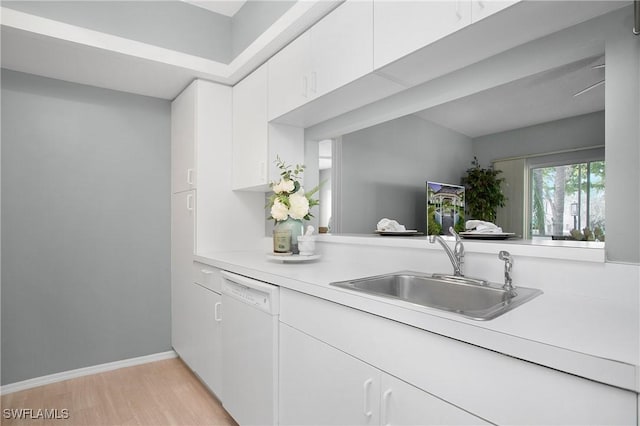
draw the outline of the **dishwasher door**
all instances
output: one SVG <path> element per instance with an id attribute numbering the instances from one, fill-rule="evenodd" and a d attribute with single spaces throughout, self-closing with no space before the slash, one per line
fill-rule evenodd
<path id="1" fill-rule="evenodd" d="M 278 341 L 279 287 L 224 271 L 223 270 L 222 303 L 222 405 L 240 425 L 275 425 L 278 421 Z"/>

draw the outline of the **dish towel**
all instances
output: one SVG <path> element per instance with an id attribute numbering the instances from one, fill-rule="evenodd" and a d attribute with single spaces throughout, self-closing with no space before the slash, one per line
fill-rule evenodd
<path id="1" fill-rule="evenodd" d="M 383 217 L 377 224 L 377 231 L 384 232 L 402 232 L 406 231 L 406 227 L 400 224 L 395 220 L 388 219 Z"/>
<path id="2" fill-rule="evenodd" d="M 494 223 L 477 220 L 470 220 L 466 222 L 465 227 L 467 232 L 479 233 L 484 234 L 499 233 L 503 233 L 502 228 L 494 224 Z"/>

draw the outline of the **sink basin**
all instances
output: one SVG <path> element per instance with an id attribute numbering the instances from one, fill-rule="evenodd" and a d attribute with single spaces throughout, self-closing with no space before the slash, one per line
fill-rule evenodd
<path id="1" fill-rule="evenodd" d="M 490 320 L 542 294 L 541 290 L 521 287 L 516 288 L 511 292 L 503 289 L 501 285 L 487 283 L 486 281 L 470 278 L 441 275 L 430 275 L 411 272 L 400 272 L 391 274 L 331 283 L 331 285 L 360 292 L 404 301 L 416 305 L 425 306 L 459 314 L 465 317 L 477 320 Z"/>

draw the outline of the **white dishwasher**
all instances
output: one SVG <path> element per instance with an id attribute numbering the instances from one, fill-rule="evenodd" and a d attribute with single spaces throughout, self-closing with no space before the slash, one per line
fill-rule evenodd
<path id="1" fill-rule="evenodd" d="M 278 339 L 279 287 L 222 270 L 223 281 L 222 296 L 222 403 L 225 408 L 240 425 L 276 425 L 278 420 Z"/>

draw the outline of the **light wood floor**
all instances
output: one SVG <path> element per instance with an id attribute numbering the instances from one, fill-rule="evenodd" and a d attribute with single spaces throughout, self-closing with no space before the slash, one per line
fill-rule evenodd
<path id="1" fill-rule="evenodd" d="M 54 425 L 58 426 L 131 425 L 157 426 L 170 425 L 223 425 L 236 426 L 235 422 L 181 360 L 175 358 L 78 378 L 26 390 L 2 396 L 2 411 L 0 415 L 0 422 L 3 426 L 18 425 Z M 35 417 L 37 409 L 57 409 L 60 415 L 62 409 L 68 409 L 69 419 L 44 419 L 26 420 L 4 419 L 5 409 L 28 409 L 32 408 Z"/>

